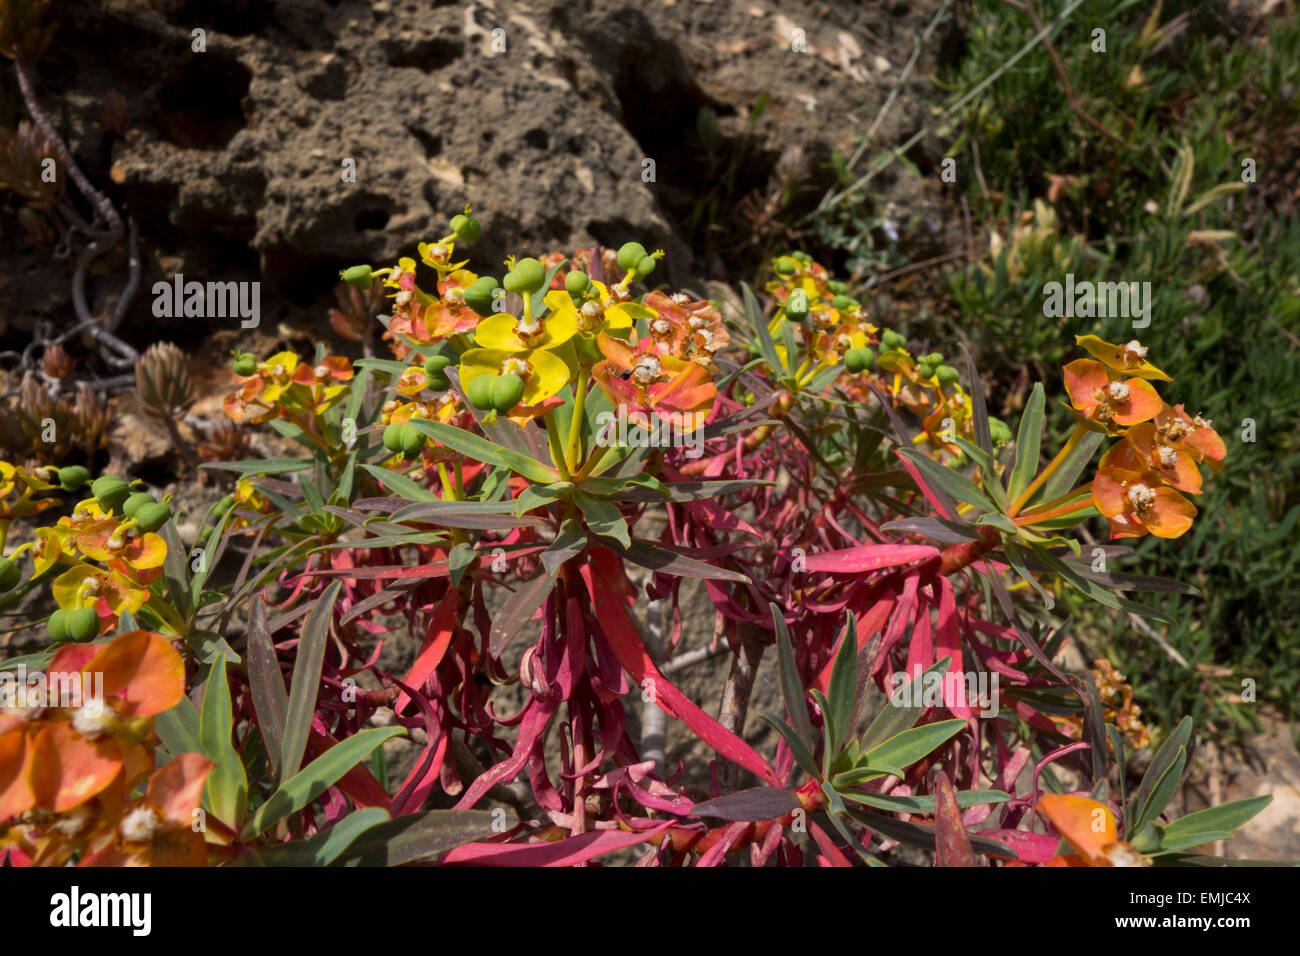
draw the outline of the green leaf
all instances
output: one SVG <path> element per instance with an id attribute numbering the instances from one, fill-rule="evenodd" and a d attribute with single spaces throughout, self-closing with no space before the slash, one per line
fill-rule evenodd
<path id="1" fill-rule="evenodd" d="M 587 546 L 587 537 L 578 521 L 571 518 L 564 521 L 551 545 L 542 553 L 541 560 L 547 574 L 552 577 L 557 576 L 563 564 L 581 552 Z"/>
<path id="2" fill-rule="evenodd" d="M 785 371 L 781 363 L 774 343 L 771 337 L 765 320 L 752 291 L 747 283 L 742 282 L 741 286 L 747 314 L 755 334 L 760 353 L 775 375 L 779 375 Z"/>
<path id="3" fill-rule="evenodd" d="M 174 756 L 186 753 L 203 753 L 203 746 L 200 736 L 200 716 L 189 696 L 183 696 L 175 706 L 157 715 L 154 719 L 154 725 L 159 737 L 169 753 Z"/>
<path id="4" fill-rule="evenodd" d="M 769 606 L 775 627 L 780 684 L 790 723 L 805 750 L 810 753 L 814 747 L 812 726 L 805 701 L 805 695 L 788 629 L 779 606 L 770 602 Z"/>
<path id="5" fill-rule="evenodd" d="M 844 799 L 890 812 L 931 813 L 935 812 L 935 799 L 934 795 L 896 796 L 868 793 L 852 790 L 840 790 L 840 794 Z M 1002 803 L 1012 799 L 1010 794 L 995 790 L 973 790 L 969 791 L 956 791 L 957 806 L 962 809 L 985 803 Z"/>
<path id="6" fill-rule="evenodd" d="M 243 474 L 245 476 L 263 475 L 267 476 L 291 473 L 310 467 L 315 460 L 311 458 L 280 458 L 278 459 L 254 459 L 231 462 L 205 463 L 199 467 L 207 469 L 231 471 Z"/>
<path id="7" fill-rule="evenodd" d="M 911 461 L 928 481 L 933 483 L 954 498 L 987 512 L 997 513 L 998 509 L 988 497 L 967 478 L 956 471 L 938 463 L 927 455 L 910 448 L 900 449 L 898 453 Z"/>
<path id="8" fill-rule="evenodd" d="M 860 742 L 860 748 L 865 751 L 886 741 L 914 726 L 927 708 L 923 706 L 903 705 L 901 701 L 925 699 L 922 692 L 929 674 L 946 674 L 951 658 L 944 657 L 905 684 L 901 685 L 891 693 L 889 701 L 868 727 Z"/>
<path id="9" fill-rule="evenodd" d="M 1016 439 L 1015 460 L 1011 473 L 1008 495 L 1011 501 L 1017 500 L 1031 482 L 1038 470 L 1042 427 L 1045 408 L 1044 390 L 1041 383 L 1036 383 L 1027 402 L 1021 418 Z"/>
<path id="10" fill-rule="evenodd" d="M 612 503 L 595 498 L 579 489 L 574 492 L 574 500 L 583 514 L 589 530 L 598 535 L 616 540 L 625 548 L 631 547 L 631 540 L 627 524 L 619 508 Z"/>
<path id="11" fill-rule="evenodd" d="M 302 809 L 358 764 L 367 759 L 372 752 L 390 738 L 404 734 L 405 730 L 399 727 L 369 728 L 343 740 L 312 761 L 309 765 L 285 781 L 255 812 L 241 832 L 241 839 L 247 842 L 264 832 L 284 816 Z"/>
<path id="12" fill-rule="evenodd" d="M 1073 489 L 1079 476 L 1088 465 L 1097 450 L 1106 439 L 1104 434 L 1090 431 L 1080 441 L 1032 500 L 1040 499 L 1045 502 L 1054 500 Z"/>
<path id="13" fill-rule="evenodd" d="M 390 490 L 400 497 L 415 501 L 432 502 L 440 500 L 433 493 L 405 476 L 379 466 L 364 463 L 360 466 L 382 483 Z"/>
<path id="14" fill-rule="evenodd" d="M 448 553 L 449 578 L 452 588 L 459 587 L 464 574 L 477 558 L 477 553 L 473 546 L 464 541 L 455 545 Z"/>
<path id="15" fill-rule="evenodd" d="M 1195 843 L 1181 843 L 1177 849 L 1224 838 L 1213 834 L 1226 831 L 1230 834 L 1250 820 L 1272 801 L 1272 795 L 1265 795 L 1233 801 L 1189 814 L 1165 826 L 1160 852 L 1173 852 L 1175 842 L 1198 836 L 1207 837 Z"/>
<path id="16" fill-rule="evenodd" d="M 532 481 L 548 485 L 560 479 L 554 468 L 548 467 L 528 456 L 493 443 L 484 438 L 447 424 L 421 419 L 414 419 L 409 423 L 418 430 L 451 448 L 484 463 L 508 467 Z"/>
<path id="17" fill-rule="evenodd" d="M 247 777 L 241 760 L 232 743 L 233 717 L 231 698 L 227 681 L 225 656 L 219 654 L 211 665 L 203 697 L 199 726 L 200 752 L 215 764 L 206 781 L 204 789 L 208 805 L 219 820 L 237 829 L 244 816 L 247 794 Z"/>
<path id="18" fill-rule="evenodd" d="M 342 580 L 334 580 L 312 607 L 303 624 L 292 676 L 279 764 L 279 780 L 298 771 L 305 752 L 319 688 L 321 672 L 333 608 L 343 584 Z"/>
<path id="19" fill-rule="evenodd" d="M 827 758 L 828 762 L 839 754 L 845 740 L 854 728 L 850 726 L 857 692 L 858 670 L 858 640 L 856 616 L 850 611 L 848 628 L 833 663 L 828 685 L 828 710 L 825 715 L 826 725 L 833 729 Z"/>
<path id="20" fill-rule="evenodd" d="M 821 771 L 817 764 L 809 747 L 801 740 L 796 731 L 783 720 L 768 714 L 760 714 L 761 718 L 772 726 L 782 737 L 789 747 L 796 763 L 808 776 L 814 779 L 821 779 Z"/>
<path id="21" fill-rule="evenodd" d="M 1008 508 L 1008 503 L 991 456 L 978 447 L 960 437 L 954 437 L 954 441 L 980 469 L 980 488 L 995 504 L 998 510 L 1005 512 Z M 1010 519 L 1006 518 L 1006 522 L 1014 527 Z"/>
<path id="22" fill-rule="evenodd" d="M 923 725 L 901 732 L 865 752 L 867 767 L 906 768 L 923 758 L 961 731 L 967 723 L 959 718 Z"/>
<path id="23" fill-rule="evenodd" d="M 274 774 L 278 775 L 288 707 L 288 698 L 278 660 L 268 627 L 265 605 L 262 599 L 255 598 L 251 609 L 247 645 L 247 668 L 255 715 Z"/>
<path id="24" fill-rule="evenodd" d="M 260 854 L 266 865 L 299 867 L 318 866 L 328 866 L 352 845 L 359 836 L 376 826 L 390 820 L 388 812 L 381 808 L 365 808 L 356 810 L 326 829 L 307 839 L 277 844 L 260 850 Z"/>
<path id="25" fill-rule="evenodd" d="M 363 833 L 333 865 L 338 866 L 397 866 L 418 862 L 432 862 L 443 852 L 495 833 L 496 814 L 489 811 L 459 810 L 440 810 L 408 814 L 379 824 Z"/>
<path id="26" fill-rule="evenodd" d="M 1191 716 L 1184 718 L 1154 755 L 1139 786 L 1130 799 L 1124 819 L 1126 833 L 1137 833 L 1149 822 L 1153 822 L 1155 818 L 1164 808 L 1164 803 L 1155 809 L 1154 813 L 1148 812 L 1152 802 L 1152 798 L 1161 780 L 1174 763 L 1186 758 L 1186 749 L 1191 740 L 1193 726 Z"/>

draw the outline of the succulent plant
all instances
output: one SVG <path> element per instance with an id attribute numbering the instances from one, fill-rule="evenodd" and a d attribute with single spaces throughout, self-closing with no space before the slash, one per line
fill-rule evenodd
<path id="1" fill-rule="evenodd" d="M 51 209 L 65 192 L 65 178 L 62 171 L 66 158 L 62 150 L 31 123 L 25 120 L 19 122 L 17 129 L 0 129 L 0 189 L 8 189 L 16 193 L 37 209 Z M 42 175 L 48 159 L 53 159 L 59 171 L 51 181 Z"/>
<path id="2" fill-rule="evenodd" d="M 170 342 L 153 344 L 138 360 L 135 370 L 137 392 L 145 411 L 155 417 L 171 419 L 181 412 L 193 401 L 194 393 L 190 358 L 180 349 Z"/>

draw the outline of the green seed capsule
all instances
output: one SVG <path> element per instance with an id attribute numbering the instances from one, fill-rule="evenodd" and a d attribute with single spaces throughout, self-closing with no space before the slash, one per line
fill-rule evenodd
<path id="1" fill-rule="evenodd" d="M 516 374 L 506 374 L 498 377 L 491 383 L 490 394 L 492 407 L 502 414 L 506 413 L 516 405 L 522 397 L 524 392 L 524 380 Z"/>
<path id="2" fill-rule="evenodd" d="M 153 502 L 139 508 L 134 517 L 139 527 L 146 532 L 154 532 L 158 530 L 170 520 L 172 515 L 169 507 L 165 503 Z"/>
<path id="3" fill-rule="evenodd" d="M 68 640 L 66 622 L 69 611 L 65 609 L 59 608 L 52 613 L 47 621 L 47 631 L 52 641 L 61 642 Z"/>
<path id="4" fill-rule="evenodd" d="M 423 371 L 426 379 L 426 386 L 431 389 L 439 391 L 449 389 L 450 381 L 444 370 L 448 366 L 452 364 L 452 360 L 444 355 L 436 354 L 429 357 L 425 362 Z"/>
<path id="5" fill-rule="evenodd" d="M 943 386 L 949 386 L 957 384 L 959 380 L 959 373 L 957 369 L 948 365 L 940 365 L 936 371 L 936 373 L 939 383 Z"/>
<path id="6" fill-rule="evenodd" d="M 865 365 L 861 354 L 863 350 L 858 348 L 848 349 L 844 356 L 844 363 L 847 371 L 854 374 L 860 373 L 865 370 Z"/>
<path id="7" fill-rule="evenodd" d="M 834 296 L 832 300 L 832 307 L 839 311 L 852 311 L 858 307 L 857 301 L 845 295 L 842 294 Z"/>
<path id="8" fill-rule="evenodd" d="M 890 329 L 883 332 L 881 338 L 881 342 L 886 348 L 893 349 L 903 349 L 906 345 L 906 338 L 894 330 Z"/>
<path id="9" fill-rule="evenodd" d="M 925 361 L 920 361 L 917 366 L 917 370 L 920 377 L 924 379 L 931 379 L 935 374 L 935 368 Z"/>
<path id="10" fill-rule="evenodd" d="M 788 317 L 795 321 L 801 321 L 807 317 L 809 309 L 809 305 L 806 292 L 802 289 L 795 289 L 790 294 L 787 300 L 785 310 Z"/>
<path id="11" fill-rule="evenodd" d="M 648 255 L 641 258 L 638 262 L 636 268 L 638 273 L 642 276 L 648 275 L 654 271 L 656 264 L 656 260 L 651 256 Z"/>
<path id="12" fill-rule="evenodd" d="M 567 292 L 572 296 L 580 296 L 590 287 L 591 281 L 588 275 L 581 271 L 570 271 L 565 278 L 565 287 Z"/>
<path id="13" fill-rule="evenodd" d="M 542 288 L 545 281 L 546 272 L 540 262 L 533 258 L 526 258 L 516 262 L 515 268 L 505 277 L 503 284 L 506 291 L 521 295 L 530 295 Z"/>
<path id="14" fill-rule="evenodd" d="M 464 242 L 475 242 L 481 233 L 481 224 L 472 217 L 465 215 L 456 215 L 450 219 L 450 227 L 455 235 Z"/>
<path id="15" fill-rule="evenodd" d="M 130 495 L 123 504 L 122 509 L 122 513 L 129 518 L 134 518 L 142 507 L 156 502 L 153 496 L 144 492 L 138 492 Z"/>
<path id="16" fill-rule="evenodd" d="M 937 367 L 943 364 L 944 356 L 938 352 L 933 352 L 925 356 L 924 355 L 924 360 Z"/>
<path id="17" fill-rule="evenodd" d="M 220 499 L 216 507 L 216 512 L 218 515 L 223 514 L 228 511 L 234 506 L 235 502 L 233 495 L 227 494 Z"/>
<path id="18" fill-rule="evenodd" d="M 847 291 L 847 284 L 839 280 L 827 280 L 827 286 L 833 295 L 845 294 Z"/>
<path id="19" fill-rule="evenodd" d="M 127 483 L 117 476 L 101 476 L 92 483 L 92 493 L 105 513 L 119 511 L 125 501 L 131 492 Z"/>
<path id="20" fill-rule="evenodd" d="M 859 354 L 859 358 L 864 370 L 872 368 L 876 362 L 876 356 L 874 351 L 868 347 L 863 347 L 856 350 Z"/>
<path id="21" fill-rule="evenodd" d="M 617 254 L 617 263 L 625 272 L 629 272 L 636 268 L 641 259 L 647 255 L 646 249 L 639 242 L 631 241 L 621 246 Z"/>
<path id="22" fill-rule="evenodd" d="M 482 317 L 493 315 L 493 294 L 500 286 L 497 280 L 490 276 L 482 276 L 464 290 L 464 295 L 466 303 L 471 309 Z"/>
<path id="23" fill-rule="evenodd" d="M 778 259 L 774 267 L 777 274 L 783 276 L 788 276 L 794 274 L 797 268 L 796 264 L 788 259 Z"/>
<path id="24" fill-rule="evenodd" d="M 99 634 L 100 619 L 96 611 L 92 608 L 79 608 L 68 611 L 64 624 L 67 639 L 79 642 L 83 642 L 91 640 Z"/>
<path id="25" fill-rule="evenodd" d="M 0 557 L 0 594 L 6 593 L 18 584 L 21 578 L 21 571 L 17 564 L 6 558 Z"/>
<path id="26" fill-rule="evenodd" d="M 234 371 L 239 375 L 245 377 L 249 377 L 255 374 L 257 370 L 257 361 L 255 356 L 251 353 L 242 353 L 234 360 Z"/>
<path id="27" fill-rule="evenodd" d="M 805 265 L 809 265 L 813 262 L 811 255 L 801 250 L 790 253 L 791 256 Z"/>
<path id="28" fill-rule="evenodd" d="M 367 264 L 349 267 L 341 273 L 342 279 L 347 283 L 363 290 L 368 290 L 372 287 L 373 279 L 371 267 Z"/>
<path id="29" fill-rule="evenodd" d="M 993 441 L 999 444 L 1005 443 L 1011 440 L 1011 432 L 1008 426 L 999 419 L 991 417 L 989 419 L 990 434 Z"/>
<path id="30" fill-rule="evenodd" d="M 401 440 L 401 431 L 402 425 L 398 423 L 394 423 L 385 427 L 382 434 L 382 441 L 385 448 L 389 451 L 395 453 L 401 451 L 402 447 Z"/>
<path id="31" fill-rule="evenodd" d="M 64 467 L 57 472 L 60 485 L 65 491 L 72 492 L 78 491 L 90 478 L 90 471 L 82 465 Z"/>
<path id="32" fill-rule="evenodd" d="M 466 396 L 472 406 L 482 410 L 493 408 L 491 388 L 493 382 L 498 376 L 489 373 L 477 376 L 468 383 L 465 387 Z"/>
<path id="33" fill-rule="evenodd" d="M 401 426 L 400 435 L 401 450 L 406 457 L 413 458 L 421 453 L 425 444 L 425 435 L 408 422 Z"/>

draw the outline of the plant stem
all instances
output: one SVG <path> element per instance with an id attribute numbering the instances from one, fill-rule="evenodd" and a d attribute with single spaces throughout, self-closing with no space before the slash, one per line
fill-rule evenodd
<path id="1" fill-rule="evenodd" d="M 556 468 L 562 480 L 569 481 L 572 477 L 569 471 L 553 414 L 548 411 L 544 416 L 550 452 Z"/>
<path id="2" fill-rule="evenodd" d="M 576 468 L 578 463 L 581 428 L 584 415 L 585 400 L 587 395 L 590 366 L 581 363 L 578 372 L 578 384 L 575 396 L 565 455 L 565 461 L 569 468 Z"/>
<path id="3" fill-rule="evenodd" d="M 1088 430 L 1082 423 L 1078 423 L 1067 441 L 1055 457 L 1049 464 L 1030 484 L 1011 506 L 1007 513 L 1009 517 L 1014 518 L 1024 506 L 1062 464 L 1082 439 Z"/>
<path id="4" fill-rule="evenodd" d="M 579 471 L 571 477 L 574 482 L 580 482 L 591 475 L 593 471 L 613 446 L 605 445 L 595 447 L 590 456 Z"/>

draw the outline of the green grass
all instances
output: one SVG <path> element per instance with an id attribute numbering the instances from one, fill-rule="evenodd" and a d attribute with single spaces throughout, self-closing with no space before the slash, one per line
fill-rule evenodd
<path id="1" fill-rule="evenodd" d="M 913 335 L 972 341 L 981 368 L 993 376 L 991 405 L 1017 405 L 1028 375 L 1062 396 L 1060 365 L 1082 355 L 1072 336 L 1093 332 L 1112 342 L 1141 338 L 1154 362 L 1175 379 L 1159 388 L 1165 399 L 1211 418 L 1230 452 L 1221 474 L 1208 476 L 1194 529 L 1177 542 L 1145 538 L 1121 570 L 1178 578 L 1202 588 L 1201 598 L 1172 597 L 1163 603 L 1178 623 L 1160 632 L 1188 664 L 1180 664 L 1125 619 L 1081 607 L 1087 646 L 1107 656 L 1131 679 L 1147 719 L 1167 729 L 1187 714 L 1221 735 L 1252 728 L 1264 703 L 1293 715 L 1300 682 L 1300 460 L 1300 225 L 1295 214 L 1295 169 L 1300 153 L 1300 19 L 1275 19 L 1261 27 L 1236 18 L 1218 3 L 1166 3 L 1158 21 L 1147 21 L 1154 5 L 1126 0 L 1090 0 L 1051 36 L 1078 104 L 1104 131 L 1072 111 L 1051 58 L 1041 45 L 1008 69 L 959 115 L 960 123 L 940 131 L 959 170 L 954 210 L 964 195 L 975 219 L 1005 240 L 1001 254 L 961 268 L 940 284 L 940 304 L 912 323 Z M 1009 60 L 1036 32 L 1025 14 L 992 1 L 968 7 L 963 55 L 939 75 L 940 96 L 952 103 Z M 1071 272 L 1079 279 L 1151 282 L 1151 325 L 1139 331 L 1126 319 L 1068 319 L 1043 316 L 1043 286 Z M 824 237 L 878 216 L 877 198 L 861 194 L 809 230 Z M 1057 221 L 1011 251 L 1012 236 L 1022 216 L 1046 203 L 1054 181 L 1061 184 L 1048 212 Z M 1057 446 L 1070 426 L 1068 414 L 1058 407 L 1051 428 Z M 1062 0 L 1038 2 L 1044 24 L 1068 5 Z M 1089 48 L 1096 27 L 1106 29 L 1106 53 Z M 1255 160 L 1256 182 L 1243 184 L 1243 159 Z M 1242 701 L 1245 680 L 1253 681 L 1257 702 Z M 1254 442 L 1242 441 L 1245 419 L 1255 422 Z M 1211 229 L 1232 232 L 1230 239 L 1205 239 Z"/>

